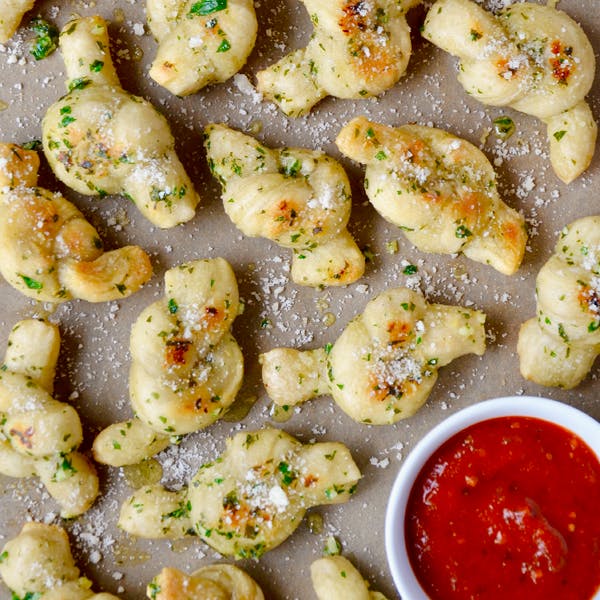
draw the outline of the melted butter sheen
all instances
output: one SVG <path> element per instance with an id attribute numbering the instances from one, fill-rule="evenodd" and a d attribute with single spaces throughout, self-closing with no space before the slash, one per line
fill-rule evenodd
<path id="1" fill-rule="evenodd" d="M 146 485 L 150 485 L 160 482 L 162 475 L 162 468 L 159 462 L 152 458 L 143 461 L 137 464 L 124 466 L 123 469 L 124 478 L 129 486 L 134 489 L 138 489 Z"/>
<path id="2" fill-rule="evenodd" d="M 229 408 L 223 417 L 223 420 L 227 422 L 238 422 L 243 420 L 247 416 L 257 399 L 256 395 L 246 398 L 237 398 Z"/>
<path id="3" fill-rule="evenodd" d="M 289 421 L 293 415 L 294 411 L 293 407 L 287 406 L 280 406 L 274 403 L 272 403 L 269 410 L 269 415 L 272 421 L 279 423 L 283 423 Z"/>
<path id="4" fill-rule="evenodd" d="M 458 433 L 433 454 L 420 473 L 411 492 L 407 509 L 406 533 L 411 563 L 419 581 L 432 600 L 468 599 L 507 600 L 591 600 L 600 587 L 600 463 L 590 448 L 579 438 L 567 430 L 542 420 L 525 417 L 503 417 L 476 424 Z"/>

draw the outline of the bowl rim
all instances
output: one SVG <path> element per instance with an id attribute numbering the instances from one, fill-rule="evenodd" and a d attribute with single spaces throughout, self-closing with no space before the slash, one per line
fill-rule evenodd
<path id="1" fill-rule="evenodd" d="M 523 395 L 500 397 L 482 401 L 462 409 L 443 420 L 422 437 L 406 457 L 397 474 L 387 504 L 385 519 L 385 547 L 388 564 L 393 580 L 402 600 L 430 600 L 419 583 L 410 565 L 405 543 L 404 526 L 407 501 L 415 480 L 425 463 L 440 446 L 451 437 L 462 430 L 476 423 L 492 419 L 510 416 L 538 418 L 560 426 L 572 432 L 582 439 L 592 449 L 600 462 L 600 422 L 581 410 L 562 402 L 541 397 Z M 590 600 L 600 600 L 599 590 Z"/>

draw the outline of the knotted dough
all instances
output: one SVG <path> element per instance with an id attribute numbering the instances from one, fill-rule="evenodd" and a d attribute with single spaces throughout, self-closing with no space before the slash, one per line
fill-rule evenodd
<path id="1" fill-rule="evenodd" d="M 316 350 L 300 351 L 289 348 L 277 348 L 261 355 L 262 379 L 269 397 L 278 405 L 289 407 L 323 394 L 330 394 L 341 409 L 357 422 L 373 424 L 390 424 L 413 415 L 425 402 L 437 379 L 438 368 L 446 365 L 459 356 L 470 353 L 481 355 L 485 352 L 484 313 L 466 308 L 427 303 L 420 293 L 405 288 L 393 288 L 382 293 L 368 303 L 363 313 L 353 319 L 335 343 Z"/>
<path id="2" fill-rule="evenodd" d="M 16 31 L 25 13 L 32 9 L 34 4 L 35 0 L 0 0 L 0 9 L 2 13 L 0 20 L 0 43 L 6 43 Z"/>
<path id="3" fill-rule="evenodd" d="M 195 260 L 175 267 L 165 272 L 165 296 L 144 309 L 133 325 L 130 338 L 131 365 L 129 379 L 130 400 L 136 416 L 128 421 L 111 425 L 98 435 L 93 446 L 95 460 L 115 466 L 134 464 L 157 453 L 168 445 L 171 437 L 186 434 L 206 427 L 220 418 L 235 399 L 243 378 L 243 355 L 230 329 L 239 311 L 239 297 L 235 275 L 229 264 L 222 258 Z"/>
<path id="4" fill-rule="evenodd" d="M 80 298 L 92 302 L 101 302 L 124 298 L 136 292 L 153 275 L 149 256 L 139 246 L 128 246 L 105 253 L 99 235 L 78 209 L 61 195 L 36 186 L 40 159 L 35 151 L 23 149 L 14 144 L 0 143 L 0 272 L 10 284 L 24 294 L 40 301 L 58 303 L 74 298 Z"/>
<path id="5" fill-rule="evenodd" d="M 151 78 L 174 94 L 183 96 L 195 93 L 208 84 L 224 82 L 240 70 L 254 47 L 257 30 L 257 22 L 252 0 L 147 0 L 146 7 L 150 29 L 159 42 L 158 52 L 149 72 Z"/>
<path id="6" fill-rule="evenodd" d="M 523 257 L 527 238 L 523 217 L 500 199 L 497 189 L 495 172 L 484 154 L 472 144 L 440 129 L 415 125 L 406 125 L 394 128 L 369 121 L 363 116 L 348 123 L 340 132 L 336 141 L 340 151 L 349 157 L 367 166 L 364 185 L 369 199 L 378 212 L 388 221 L 400 227 L 408 239 L 422 251 L 451 254 L 462 252 L 471 259 L 490 265 L 502 273 L 510 275 L 518 269 Z"/>
<path id="7" fill-rule="evenodd" d="M 337 555 L 320 558 L 312 563 L 310 569 L 312 584 L 318 600 L 387 600 L 383 594 L 369 590 L 369 583 L 363 579 L 360 573 L 349 560 L 342 556 Z"/>
<path id="8" fill-rule="evenodd" d="M 44 151 L 51 167 L 58 178 L 79 193 L 89 195 L 121 194 L 133 202 L 145 217 L 158 227 L 168 228 L 193 219 L 199 198 L 175 152 L 175 142 L 166 120 L 149 102 L 122 89 L 110 56 L 107 23 L 99 15 L 69 21 L 60 33 L 60 47 L 65 62 L 69 92 L 49 108 L 42 122 Z"/>
<path id="9" fill-rule="evenodd" d="M 343 444 L 334 442 L 303 444 L 280 429 L 267 428 L 256 431 L 242 431 L 226 441 L 226 451 L 213 462 L 202 465 L 187 487 L 178 492 L 168 491 L 160 485 L 147 486 L 138 490 L 122 505 L 119 522 L 121 528 L 133 535 L 150 538 L 179 538 L 192 531 L 221 554 L 237 558 L 259 558 L 262 554 L 283 542 L 299 525 L 306 511 L 313 506 L 346 502 L 355 491 L 361 475 L 348 450 Z"/>
<path id="10" fill-rule="evenodd" d="M 225 564 L 213 564 L 199 569 L 190 576 L 175 568 L 163 568 L 159 575 L 154 578 L 147 588 L 147 596 L 152 600 L 264 600 L 264 596 L 258 584 L 243 570 L 233 565 Z"/>
<path id="11" fill-rule="evenodd" d="M 600 352 L 600 216 L 596 215 L 577 220 L 563 229 L 559 236 L 554 253 L 538 273 L 536 282 L 537 304 L 537 317 L 528 320 L 521 326 L 517 348 L 520 359 L 520 369 L 524 377 L 545 386 L 556 386 L 568 389 L 577 386 L 590 371 L 597 356 Z"/>
<path id="12" fill-rule="evenodd" d="M 593 83 L 595 70 L 595 61 L 593 48 L 581 27 L 565 13 L 549 6 L 530 3 L 512 3 L 496 15 L 487 12 L 472 0 L 437 0 L 427 14 L 423 30 L 424 37 L 436 45 L 460 59 L 458 78 L 467 93 L 485 104 L 496 106 L 508 106 L 541 119 L 547 126 L 551 164 L 558 177 L 566 183 L 570 183 L 588 168 L 594 153 L 597 127 L 585 98 Z"/>
<path id="13" fill-rule="evenodd" d="M 410 29 L 406 20 L 406 13 L 413 7 L 419 4 L 421 0 L 307 0 L 301 0 L 310 15 L 314 31 L 306 48 L 294 51 L 273 65 L 257 74 L 258 89 L 265 97 L 274 102 L 286 115 L 295 117 L 306 114 L 319 101 L 328 95 L 340 98 L 355 99 L 376 96 L 391 88 L 405 72 L 411 53 Z"/>
<path id="14" fill-rule="evenodd" d="M 19 535 L 7 542 L 2 551 L 0 563 L 0 575 L 13 593 L 15 598 L 38 600 L 120 600 L 110 593 L 94 593 L 91 589 L 92 584 L 90 580 L 81 576 L 72 556 L 68 537 L 64 529 L 57 526 L 34 522 L 29 522 L 24 525 Z"/>
<path id="15" fill-rule="evenodd" d="M 339 286 L 354 282 L 363 275 L 365 259 L 346 227 L 350 216 L 352 201 L 349 181 L 341 165 L 332 158 L 321 152 L 298 148 L 269 149 L 251 137 L 220 124 L 212 124 L 205 129 L 205 143 L 210 168 L 221 184 L 223 204 L 227 214 L 243 233 L 252 237 L 265 237 L 293 250 L 291 275 L 295 283 L 311 286 Z"/>
<path id="16" fill-rule="evenodd" d="M 61 517 L 70 518 L 84 513 L 94 501 L 98 492 L 98 479 L 94 468 L 85 456 L 76 451 L 83 439 L 82 427 L 78 414 L 72 406 L 52 399 L 53 383 L 60 345 L 60 335 L 56 326 L 41 320 L 27 319 L 17 323 L 10 333 L 6 352 L 0 375 L 0 472 L 11 477 L 22 477 L 39 476 L 50 494 L 61 506 Z"/>

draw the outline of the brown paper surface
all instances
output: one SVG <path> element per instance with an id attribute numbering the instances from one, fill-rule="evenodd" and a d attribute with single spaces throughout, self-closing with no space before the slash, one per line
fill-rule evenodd
<path id="1" fill-rule="evenodd" d="M 430 301 L 469 305 L 487 313 L 488 348 L 484 357 L 466 356 L 440 370 L 438 382 L 425 406 L 412 418 L 387 427 L 356 424 L 326 396 L 303 405 L 282 427 L 303 441 L 339 440 L 348 445 L 364 476 L 355 495 L 346 505 L 315 509 L 325 520 L 322 533 L 310 533 L 306 518 L 292 537 L 256 562 L 241 562 L 262 586 L 268 599 L 313 599 L 309 576 L 310 563 L 321 555 L 326 537 L 333 534 L 343 545 L 343 551 L 380 592 L 397 598 L 384 552 L 384 517 L 388 493 L 403 459 L 421 437 L 437 423 L 463 407 L 491 397 L 520 394 L 554 398 L 576 406 L 599 419 L 598 364 L 584 382 L 573 391 L 545 388 L 523 380 L 519 372 L 516 346 L 519 323 L 535 314 L 535 276 L 552 252 L 558 230 L 578 217 L 600 213 L 600 152 L 585 175 L 566 187 L 550 169 L 545 129 L 536 119 L 508 109 L 486 107 L 467 97 L 456 79 L 456 61 L 418 36 L 425 10 L 421 6 L 411 13 L 414 53 L 402 82 L 378 99 L 355 101 L 325 99 L 306 118 L 290 119 L 230 81 L 180 100 L 151 82 L 146 73 L 157 47 L 145 23 L 144 2 L 100 0 L 92 2 L 38 2 L 15 37 L 0 49 L 0 100 L 8 106 L 0 112 L 0 140 L 21 143 L 41 137 L 41 120 L 48 106 L 65 93 L 64 67 L 60 51 L 37 63 L 28 53 L 28 20 L 37 13 L 61 27 L 72 15 L 100 14 L 109 20 L 113 55 L 124 89 L 150 99 L 167 117 L 177 140 L 177 150 L 203 200 L 192 222 L 167 231 L 152 227 L 126 199 L 81 197 L 57 181 L 42 158 L 41 185 L 61 192 L 81 209 L 99 231 L 108 249 L 131 243 L 142 245 L 151 255 L 156 275 L 142 291 L 122 301 L 94 305 L 75 300 L 59 306 L 50 317 L 61 326 L 62 342 L 56 397 L 77 407 L 85 429 L 84 451 L 103 427 L 132 415 L 127 393 L 129 330 L 140 310 L 163 294 L 163 271 L 189 259 L 221 256 L 230 261 L 237 275 L 245 310 L 232 329 L 245 354 L 246 377 L 239 400 L 257 399 L 249 414 L 240 422 L 223 421 L 186 439 L 159 457 L 164 469 L 163 483 L 176 488 L 185 482 L 200 464 L 222 452 L 225 438 L 236 431 L 270 425 L 269 402 L 261 383 L 256 354 L 281 345 L 309 349 L 334 341 L 352 317 L 362 311 L 367 301 L 386 288 L 408 284 L 420 288 Z M 393 126 L 413 122 L 444 128 L 480 146 L 496 166 L 502 199 L 525 214 L 531 234 L 523 265 L 511 278 L 465 258 L 425 254 L 410 245 L 398 228 L 385 222 L 368 203 L 362 185 L 363 169 L 343 158 L 354 192 L 350 228 L 361 247 L 370 250 L 365 277 L 347 288 L 318 290 L 296 286 L 287 276 L 291 253 L 264 239 L 249 239 L 236 230 L 223 211 L 218 184 L 209 173 L 202 144 L 203 126 L 220 121 L 247 132 L 260 128 L 257 137 L 269 146 L 290 145 L 321 149 L 340 159 L 333 141 L 345 122 L 360 114 Z M 122 599 L 143 598 L 146 584 L 165 565 L 192 571 L 220 558 L 197 537 L 175 542 L 130 539 L 116 528 L 119 506 L 132 491 L 120 469 L 99 467 L 101 494 L 93 508 L 81 518 L 65 523 L 79 567 L 94 583 L 94 589 L 119 594 Z M 298 0 L 259 0 L 256 4 L 260 30 L 256 47 L 242 72 L 254 83 L 254 73 L 306 42 L 312 26 Z M 0 476 L 0 545 L 18 533 L 26 519 L 60 522 L 57 506 L 36 480 L 17 480 Z M 4 352 L 7 335 L 16 320 L 45 313 L 47 307 L 26 299 L 1 280 L 0 285 L 0 352 Z M 562 0 L 559 6 L 582 24 L 598 55 L 600 48 L 600 14 L 596 0 Z M 513 118 L 517 132 L 504 143 L 494 134 L 492 120 L 502 114 Z M 598 75 L 589 97 L 596 119 L 600 118 L 600 79 Z M 410 277 L 403 274 L 405 264 L 415 264 L 419 271 Z M 0 583 L 0 597 L 9 598 L 9 591 Z M 398 252 L 387 251 L 398 240 Z"/>

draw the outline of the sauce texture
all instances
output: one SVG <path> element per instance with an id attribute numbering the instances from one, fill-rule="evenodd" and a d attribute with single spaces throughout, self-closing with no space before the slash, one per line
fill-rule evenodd
<path id="1" fill-rule="evenodd" d="M 408 501 L 405 526 L 407 547 L 412 567 L 422 587 L 433 600 L 465 599 L 506 600 L 590 600 L 600 588 L 600 463 L 592 450 L 575 434 L 549 422 L 529 417 L 502 417 L 481 422 L 462 430 L 438 449 L 427 462 L 416 479 Z"/>

